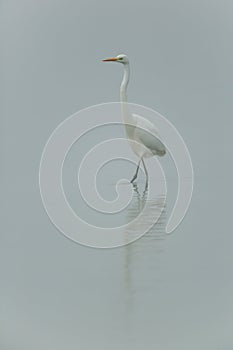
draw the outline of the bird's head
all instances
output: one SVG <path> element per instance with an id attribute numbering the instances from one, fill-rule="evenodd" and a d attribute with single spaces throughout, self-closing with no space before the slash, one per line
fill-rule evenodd
<path id="1" fill-rule="evenodd" d="M 101 61 L 106 62 L 115 62 L 124 64 L 128 64 L 129 62 L 128 57 L 124 54 L 119 54 L 118 56 L 104 59 Z"/>

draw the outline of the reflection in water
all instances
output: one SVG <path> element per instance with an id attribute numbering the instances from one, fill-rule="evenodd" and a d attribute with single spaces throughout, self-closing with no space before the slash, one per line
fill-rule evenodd
<path id="1" fill-rule="evenodd" d="M 166 216 L 165 205 L 165 196 L 158 196 L 148 200 L 148 187 L 139 188 L 137 184 L 133 184 L 134 193 L 133 200 L 127 212 L 127 218 L 129 222 L 139 215 L 139 214 L 146 204 L 147 208 L 144 214 L 142 222 L 137 226 L 132 225 L 129 230 L 125 231 L 125 238 L 127 243 L 127 236 L 131 230 L 143 230 L 143 226 L 155 221 L 155 223 L 147 233 L 139 239 L 134 242 L 123 247 L 124 261 L 124 266 L 123 268 L 126 304 L 126 307 L 129 312 L 132 309 L 134 300 L 136 293 L 143 293 L 151 287 L 154 286 L 155 279 L 158 284 L 159 280 L 156 276 L 156 272 L 159 262 L 158 258 L 162 251 L 162 243 L 165 237 Z M 149 275 L 153 277 L 149 280 L 145 277 Z M 145 270 L 147 271 L 145 275 Z"/>

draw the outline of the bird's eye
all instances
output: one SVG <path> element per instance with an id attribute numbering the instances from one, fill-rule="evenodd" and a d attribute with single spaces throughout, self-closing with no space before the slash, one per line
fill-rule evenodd
<path id="1" fill-rule="evenodd" d="M 123 60 L 123 57 L 119 57 L 121 58 L 118 58 L 118 60 Z"/>

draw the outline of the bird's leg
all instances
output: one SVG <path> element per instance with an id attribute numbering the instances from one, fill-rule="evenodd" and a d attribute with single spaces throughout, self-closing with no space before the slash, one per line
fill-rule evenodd
<path id="1" fill-rule="evenodd" d="M 140 158 L 136 171 L 136 172 L 131 181 L 129 182 L 133 183 L 137 177 L 138 175 L 139 168 L 141 160 Z"/>
<path id="2" fill-rule="evenodd" d="M 142 161 L 146 176 L 146 189 L 148 186 L 148 172 L 146 168 L 145 163 L 143 159 L 144 158 L 141 159 Z"/>

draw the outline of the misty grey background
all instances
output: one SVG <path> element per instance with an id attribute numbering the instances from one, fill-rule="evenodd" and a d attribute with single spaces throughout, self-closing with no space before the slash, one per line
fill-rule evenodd
<path id="1" fill-rule="evenodd" d="M 118 349 L 150 349 L 171 350 L 218 349 L 231 350 L 233 345 L 233 293 L 232 270 L 233 265 L 231 220 L 232 214 L 232 89 L 233 73 L 232 16 L 233 6 L 231 1 L 200 0 L 184 1 L 179 0 L 133 1 L 57 1 L 1 0 L 1 17 L 1 165 L 2 203 L 0 262 L 1 283 L 0 296 L 0 347 L 5 350 Z M 119 65 L 102 64 L 99 59 L 125 52 L 131 60 L 132 78 L 129 87 L 129 100 L 155 109 L 170 120 L 184 137 L 192 157 L 195 174 L 195 188 L 189 212 L 174 234 L 161 240 L 154 239 L 152 234 L 126 247 L 108 250 L 100 250 L 83 247 L 68 240 L 55 229 L 44 211 L 39 194 L 38 179 L 39 162 L 44 145 L 54 128 L 68 116 L 80 109 L 98 103 L 118 100 L 119 86 L 122 72 Z M 168 159 L 163 161 L 168 177 L 172 168 Z M 131 172 L 126 163 L 127 175 Z M 160 226 L 154 229 L 163 232 Z"/>

